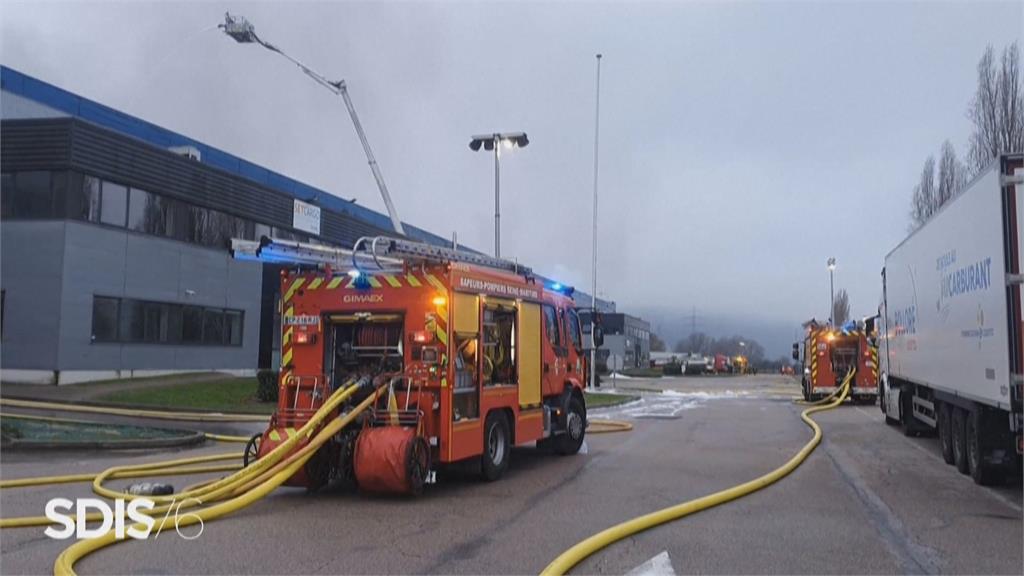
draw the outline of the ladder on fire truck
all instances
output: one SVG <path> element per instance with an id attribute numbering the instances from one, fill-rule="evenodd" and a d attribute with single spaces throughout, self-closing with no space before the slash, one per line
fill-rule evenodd
<path id="1" fill-rule="evenodd" d="M 351 250 L 317 244 L 269 238 L 265 236 L 258 241 L 232 239 L 231 254 L 237 259 L 254 259 L 269 263 L 326 266 L 338 271 L 350 268 L 350 276 L 381 271 L 391 271 L 405 263 L 426 262 L 434 263 L 447 262 L 459 262 L 497 269 L 524 275 L 532 275 L 532 269 L 514 262 L 481 254 L 432 245 L 427 243 L 382 236 L 358 238 Z M 372 262 L 373 268 L 368 267 Z"/>

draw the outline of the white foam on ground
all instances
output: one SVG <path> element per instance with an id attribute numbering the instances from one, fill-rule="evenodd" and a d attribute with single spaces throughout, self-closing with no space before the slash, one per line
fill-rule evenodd
<path id="1" fill-rule="evenodd" d="M 664 551 L 641 564 L 627 573 L 626 576 L 675 576 L 675 572 L 667 551 Z"/>
<path id="2" fill-rule="evenodd" d="M 664 390 L 660 393 L 665 396 L 696 399 L 701 400 L 708 400 L 734 398 L 742 397 L 747 395 L 747 393 L 728 390 L 717 392 L 695 391 L 697 392 L 682 392 L 674 390 Z"/>

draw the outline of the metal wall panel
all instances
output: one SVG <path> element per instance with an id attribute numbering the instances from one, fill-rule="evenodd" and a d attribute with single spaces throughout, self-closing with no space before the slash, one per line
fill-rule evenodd
<path id="1" fill-rule="evenodd" d="M 227 254 L 180 242 L 140 235 L 118 229 L 85 223 L 67 221 L 65 255 L 63 269 L 63 295 L 60 308 L 60 358 L 50 369 L 71 370 L 150 370 L 253 369 L 257 368 L 262 281 L 261 268 L 258 263 L 234 260 Z M 165 302 L 231 308 L 244 311 L 242 346 L 220 346 L 130 343 L 92 343 L 92 301 L 94 295 L 121 296 Z M 147 254 L 152 258 L 159 257 L 166 271 L 152 275 L 152 263 L 146 261 Z"/>
<path id="2" fill-rule="evenodd" d="M 0 229 L 0 240 L 2 247 L 0 271 L 0 286 L 4 291 L 4 316 L 0 363 L 6 369 L 32 369 L 52 370 L 56 367 L 60 321 L 61 280 L 65 227 L 63 222 L 26 222 L 5 222 Z"/>

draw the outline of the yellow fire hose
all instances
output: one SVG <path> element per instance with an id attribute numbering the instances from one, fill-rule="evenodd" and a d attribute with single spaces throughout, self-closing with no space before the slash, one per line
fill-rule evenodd
<path id="1" fill-rule="evenodd" d="M 172 412 L 157 410 L 134 409 L 38 401 L 0 398 L 0 406 L 45 410 L 90 413 L 145 418 L 186 421 L 215 422 L 267 422 L 268 415 L 215 413 L 191 412 Z"/>
<path id="2" fill-rule="evenodd" d="M 91 481 L 97 476 L 95 472 L 69 475 L 26 478 L 0 481 L 0 489 L 83 482 Z M 242 464 L 222 464 L 224 465 L 184 467 L 161 471 L 161 475 L 182 475 L 222 471 L 231 471 L 240 469 Z M 152 471 L 140 470 L 142 471 L 122 472 L 110 477 L 115 479 L 130 478 L 137 478 L 153 476 Z M 224 454 L 222 459 L 237 459 L 241 457 L 240 453 Z M 5 524 L 6 520 L 0 519 L 0 528 L 11 527 Z"/>
<path id="3" fill-rule="evenodd" d="M 194 506 L 201 502 L 211 502 L 230 496 L 237 487 L 247 483 L 281 461 L 301 440 L 310 436 L 315 428 L 336 408 L 358 390 L 356 386 L 343 386 L 329 397 L 324 404 L 303 427 L 269 453 L 249 466 L 223 478 L 193 486 L 180 493 L 164 496 L 135 496 L 108 489 L 101 485 L 105 480 L 115 478 L 153 476 L 168 474 L 179 474 L 182 466 L 213 461 L 241 458 L 242 453 L 218 454 L 137 465 L 112 467 L 96 475 L 91 475 L 85 480 L 92 480 L 95 493 L 112 499 L 121 498 L 129 499 L 145 497 L 158 503 L 169 503 L 150 510 L 152 515 L 167 512 L 175 502 L 186 502 L 185 507 Z M 53 523 L 44 516 L 0 519 L 0 528 L 43 526 Z M 72 480 L 67 477 L 54 477 L 11 480 L 11 487 L 53 483 L 57 480 L 68 482 L 78 481 L 84 475 L 73 475 L 76 479 Z M 223 465 L 215 467 L 195 467 L 190 470 L 194 473 L 220 471 L 226 469 Z M 104 519 L 101 513 L 86 514 L 86 521 L 96 521 Z M 238 466 L 230 468 L 237 470 Z"/>
<path id="4" fill-rule="evenodd" d="M 209 507 L 193 511 L 176 518 L 176 527 L 182 527 L 215 519 L 248 506 L 270 493 L 298 471 L 315 452 L 318 448 L 352 421 L 375 401 L 375 395 L 371 395 L 348 413 L 328 423 L 300 450 L 296 454 L 273 468 L 273 475 L 250 490 L 232 498 Z M 60 554 L 54 565 L 54 576 L 70 576 L 75 574 L 74 567 L 76 562 L 95 551 L 122 541 L 117 539 L 115 531 L 111 530 L 98 538 L 78 541 Z M 329 405 L 325 404 L 315 415 L 314 419 L 323 420 L 332 411 L 327 409 Z M 351 387 L 342 395 L 345 399 L 355 391 L 355 387 Z M 279 447 L 263 458 L 281 451 Z M 251 468 L 255 468 L 255 464 L 238 473 L 242 474 Z M 135 525 L 137 529 L 144 530 L 145 525 Z M 264 460 L 262 457 L 256 464 Z"/>
<path id="5" fill-rule="evenodd" d="M 596 419 L 589 419 L 586 434 L 597 434 L 623 432 L 629 431 L 633 429 L 633 425 L 628 422 L 616 420 Z"/>
<path id="6" fill-rule="evenodd" d="M 851 371 L 840 386 L 840 396 L 828 403 L 807 408 L 801 414 L 801 418 L 814 432 L 813 437 L 784 465 L 760 477 L 734 487 L 637 517 L 606 529 L 582 541 L 565 551 L 543 570 L 542 576 L 564 575 L 580 562 L 596 552 L 618 541 L 651 528 L 730 501 L 757 491 L 779 480 L 797 468 L 820 443 L 822 436 L 821 427 L 809 416 L 814 413 L 833 409 L 845 400 L 855 372 Z"/>

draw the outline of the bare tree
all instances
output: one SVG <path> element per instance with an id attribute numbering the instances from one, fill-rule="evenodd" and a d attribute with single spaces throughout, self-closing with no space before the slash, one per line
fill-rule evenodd
<path id="1" fill-rule="evenodd" d="M 679 353 L 687 353 L 706 354 L 713 340 L 709 336 L 702 332 L 695 332 L 690 334 L 687 338 L 678 342 L 674 348 L 674 352 Z"/>
<path id="2" fill-rule="evenodd" d="M 845 289 L 840 289 L 838 293 L 836 294 L 833 305 L 833 322 L 835 326 L 841 326 L 849 320 L 850 316 L 850 306 L 848 294 Z"/>
<path id="3" fill-rule="evenodd" d="M 968 162 L 972 175 L 977 174 L 1001 153 L 1024 151 L 1024 92 L 1020 70 L 1020 54 L 1017 41 L 1003 50 L 998 69 L 993 48 L 989 45 L 978 64 L 978 84 L 976 93 L 969 106 L 967 116 L 975 126 L 969 142 Z"/>
<path id="4" fill-rule="evenodd" d="M 656 334 L 652 332 L 650 335 L 650 352 L 666 352 L 666 345 L 664 341 Z"/>
<path id="5" fill-rule="evenodd" d="M 963 165 L 957 157 L 955 149 L 947 139 L 943 144 L 941 149 L 937 175 L 935 205 L 932 214 L 955 196 L 964 187 L 966 180 L 966 173 Z"/>
<path id="6" fill-rule="evenodd" d="M 934 174 L 935 170 L 935 164 L 934 157 L 930 155 L 926 160 L 921 173 L 919 184 L 915 186 L 912 199 L 911 216 L 912 220 L 911 229 L 919 227 L 935 212 L 937 194 Z"/>

